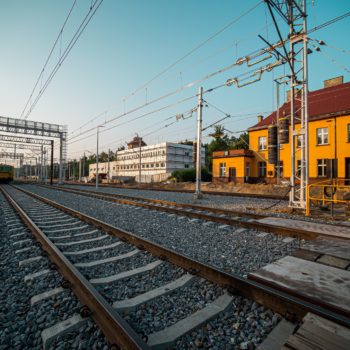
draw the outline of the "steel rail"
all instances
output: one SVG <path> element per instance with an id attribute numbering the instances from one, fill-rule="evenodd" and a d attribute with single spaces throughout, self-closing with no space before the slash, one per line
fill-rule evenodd
<path id="1" fill-rule="evenodd" d="M 15 188 L 40 201 L 58 209 L 114 236 L 125 242 L 134 245 L 140 249 L 147 251 L 154 256 L 178 266 L 188 271 L 192 274 L 202 277 L 227 289 L 232 294 L 239 295 L 252 300 L 283 315 L 290 320 L 302 320 L 306 313 L 311 312 L 350 328 L 350 313 L 343 310 L 336 310 L 327 308 L 320 304 L 316 304 L 314 300 L 300 298 L 253 280 L 246 279 L 236 274 L 226 272 L 221 269 L 197 260 L 148 240 L 87 215 L 29 191 L 22 188 Z"/>
<path id="2" fill-rule="evenodd" d="M 150 348 L 140 337 L 118 313 L 100 294 L 93 286 L 63 254 L 29 217 L 21 207 L 1 185 L 0 190 L 6 199 L 18 214 L 23 222 L 31 231 L 41 247 L 47 252 L 49 258 L 55 265 L 64 278 L 69 282 L 69 286 L 82 304 L 88 307 L 92 317 L 107 339 L 112 348 L 132 349 L 145 350 Z"/>
<path id="3" fill-rule="evenodd" d="M 190 209 L 194 210 L 211 212 L 217 214 L 243 216 L 256 219 L 259 218 L 259 219 L 267 217 L 267 215 L 258 214 L 254 213 L 247 213 L 236 210 L 223 209 L 191 204 L 186 203 L 182 203 L 171 201 L 155 199 L 125 195 L 121 194 L 113 193 L 100 192 L 91 190 L 86 190 L 75 188 L 68 188 L 61 186 L 38 185 L 49 189 L 56 189 L 68 192 L 77 193 L 82 194 L 89 193 L 98 195 L 102 195 L 105 197 L 120 199 L 124 199 L 132 201 L 141 202 L 147 202 L 147 203 L 163 205 L 180 208 Z"/>
<path id="4" fill-rule="evenodd" d="M 260 198 L 263 199 L 286 200 L 283 196 L 278 195 L 260 194 L 254 194 L 238 192 L 211 191 L 202 190 L 201 192 L 204 194 L 213 195 L 240 197 Z M 99 186 L 104 187 L 118 188 L 125 189 L 130 189 L 150 191 L 174 192 L 189 193 L 193 194 L 195 190 L 179 189 L 155 188 L 145 188 L 134 186 L 125 186 L 110 184 L 101 183 Z M 66 185 L 73 185 L 92 186 L 96 185 L 89 183 L 70 182 L 66 182 Z"/>
<path id="5" fill-rule="evenodd" d="M 178 215 L 210 221 L 222 224 L 234 226 L 239 226 L 244 228 L 253 229 L 275 234 L 303 238 L 301 239 L 311 240 L 320 237 L 332 238 L 333 236 L 322 233 L 306 230 L 299 228 L 288 227 L 272 225 L 267 223 L 248 221 L 242 221 L 238 219 L 225 217 L 215 216 L 208 214 L 183 210 L 177 208 L 163 207 L 158 205 L 140 202 L 141 198 L 136 201 L 124 199 L 113 198 L 113 195 L 99 192 L 81 190 L 77 189 L 67 189 L 65 188 L 45 186 L 45 188 L 56 189 L 89 197 L 122 204 L 141 207 L 144 208 L 171 213 Z M 199 207 L 195 209 L 193 210 L 200 210 Z M 345 239 L 350 239 L 350 238 L 343 238 Z M 210 210 L 210 208 L 205 210 Z"/>

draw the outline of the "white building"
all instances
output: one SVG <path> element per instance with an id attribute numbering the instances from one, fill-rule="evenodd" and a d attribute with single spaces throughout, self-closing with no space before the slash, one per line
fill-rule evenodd
<path id="1" fill-rule="evenodd" d="M 194 167 L 193 154 L 193 146 L 167 142 L 153 145 L 133 148 L 117 152 L 117 160 L 109 162 L 110 180 L 121 178 L 135 178 L 135 181 L 139 182 L 140 168 L 141 163 L 141 182 L 159 182 L 168 178 L 174 170 L 189 169 Z M 108 174 L 108 162 L 99 163 L 99 174 Z M 89 178 L 95 177 L 96 171 L 96 164 L 90 164 L 89 169 Z M 203 167 L 205 163 L 205 149 L 202 147 L 201 157 Z M 140 160 L 140 152 L 141 154 L 141 162 Z"/>

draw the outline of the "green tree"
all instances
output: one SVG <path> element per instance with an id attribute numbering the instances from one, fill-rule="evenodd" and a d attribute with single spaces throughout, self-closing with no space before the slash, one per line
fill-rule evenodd
<path id="1" fill-rule="evenodd" d="M 225 130 L 223 126 L 221 125 L 215 125 L 214 128 L 214 132 L 210 134 L 208 134 L 216 140 L 223 139 L 226 135 L 225 134 Z"/>
<path id="2" fill-rule="evenodd" d="M 206 156 L 206 162 L 208 169 L 212 169 L 212 158 L 213 152 L 218 151 L 228 150 L 230 146 L 229 143 L 229 139 L 227 135 L 223 126 L 221 125 L 215 125 L 214 128 L 214 132 L 209 135 L 214 138 L 208 145 L 207 143 L 206 151 L 207 149 Z"/>
<path id="3" fill-rule="evenodd" d="M 249 134 L 246 132 L 244 132 L 237 137 L 233 136 L 229 139 L 229 148 L 232 149 L 249 149 Z"/>

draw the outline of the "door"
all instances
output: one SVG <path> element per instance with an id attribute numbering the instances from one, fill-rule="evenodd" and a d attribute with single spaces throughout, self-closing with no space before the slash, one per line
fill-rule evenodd
<path id="1" fill-rule="evenodd" d="M 345 158 L 345 177 L 347 180 L 345 181 L 345 185 L 350 185 L 350 158 Z"/>
<path id="2" fill-rule="evenodd" d="M 236 179 L 236 168 L 234 167 L 230 167 L 229 170 L 229 181 L 235 181 Z"/>

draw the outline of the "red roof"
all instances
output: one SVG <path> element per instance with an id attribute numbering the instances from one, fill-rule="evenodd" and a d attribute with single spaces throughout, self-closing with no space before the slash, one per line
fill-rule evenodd
<path id="1" fill-rule="evenodd" d="M 350 82 L 310 92 L 308 95 L 308 102 L 309 120 L 324 116 L 327 117 L 335 115 L 341 115 L 350 112 Z M 276 111 L 275 111 L 260 122 L 248 129 L 248 130 L 265 128 L 272 124 L 276 124 Z M 286 116 L 290 116 L 290 102 L 285 102 L 280 109 L 280 117 Z M 300 102 L 297 100 L 295 110 L 298 112 L 295 114 L 299 115 Z"/>

